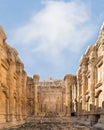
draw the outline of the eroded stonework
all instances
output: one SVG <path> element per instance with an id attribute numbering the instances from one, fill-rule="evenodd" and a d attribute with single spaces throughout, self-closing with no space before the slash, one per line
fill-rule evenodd
<path id="1" fill-rule="evenodd" d="M 89 120 L 92 125 L 98 122 L 100 123 L 104 123 L 104 25 L 103 25 L 100 32 L 98 39 L 95 45 L 93 45 L 89 46 L 85 53 L 82 57 L 80 61 L 80 67 L 77 74 L 77 92 L 78 110 L 78 116 L 80 116 L 84 118 L 84 120 Z"/>
<path id="2" fill-rule="evenodd" d="M 76 76 L 70 75 L 66 75 L 63 80 L 54 80 L 51 78 L 50 78 L 47 80 L 46 80 L 39 82 L 39 77 L 38 75 L 34 75 L 33 78 L 28 77 L 27 80 L 27 101 L 28 99 L 27 110 L 28 116 L 30 116 L 34 114 L 36 116 L 44 116 L 48 113 L 51 112 L 57 115 L 64 116 L 71 116 L 72 112 L 74 114 L 76 114 L 76 106 L 77 108 L 76 99 Z"/>
<path id="3" fill-rule="evenodd" d="M 39 120 L 40 123 L 46 119 L 49 118 L 53 119 L 57 121 L 57 116 L 59 120 L 67 118 L 67 121 L 72 119 L 71 116 L 74 116 L 78 118 L 77 123 L 82 124 L 89 126 L 93 126 L 95 128 L 100 128 L 104 129 L 104 124 L 103 126 L 104 120 L 104 25 L 103 25 L 100 32 L 97 42 L 89 47 L 88 48 L 85 53 L 82 57 L 80 61 L 80 66 L 76 76 L 69 74 L 65 75 L 63 79 L 59 80 L 55 80 L 51 78 L 43 81 L 39 81 L 40 78 L 39 75 L 33 75 L 33 77 L 28 77 L 24 69 L 24 65 L 19 58 L 17 51 L 6 43 L 6 36 L 1 26 L 0 29 L 0 129 L 6 128 L 10 128 L 14 126 L 21 125 L 25 123 L 33 122 L 35 123 Z"/>
<path id="4" fill-rule="evenodd" d="M 0 27 L 0 123 L 6 127 L 9 127 L 5 125 L 7 125 L 7 122 L 10 122 L 9 126 L 10 124 L 11 126 L 13 122 L 16 125 L 22 123 L 24 123 L 27 116 L 26 111 L 26 85 L 27 75 L 25 71 L 24 70 L 24 66 L 20 59 L 19 59 L 17 51 L 9 46 L 6 42 L 6 36 L 4 32 L 3 31 L 2 27 Z"/>

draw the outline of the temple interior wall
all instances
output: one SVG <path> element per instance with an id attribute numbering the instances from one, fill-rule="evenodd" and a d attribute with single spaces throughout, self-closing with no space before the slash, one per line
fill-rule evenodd
<path id="1" fill-rule="evenodd" d="M 4 123 L 11 122 L 15 124 L 24 123 L 29 116 L 34 116 L 35 119 L 35 117 L 44 115 L 50 112 L 57 113 L 62 116 L 67 116 L 69 117 L 75 115 L 85 118 L 85 119 L 90 118 L 93 122 L 93 123 L 97 121 L 103 122 L 102 118 L 104 114 L 104 26 L 102 26 L 98 39 L 94 45 L 89 46 L 84 55 L 81 57 L 80 62 L 79 68 L 76 75 L 73 75 L 69 74 L 65 75 L 63 79 L 59 80 L 55 80 L 51 78 L 47 79 L 49 80 L 42 81 L 38 80 L 40 79 L 39 75 L 33 75 L 33 77 L 28 77 L 24 69 L 24 65 L 18 56 L 18 52 L 7 44 L 6 41 L 6 35 L 3 30 L 1 26 L 0 29 L 0 123 Z M 100 118 L 96 119 L 98 118 L 96 117 L 102 117 Z"/>

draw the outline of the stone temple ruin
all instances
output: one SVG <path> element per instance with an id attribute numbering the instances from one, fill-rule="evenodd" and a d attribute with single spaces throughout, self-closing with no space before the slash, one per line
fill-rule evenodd
<path id="1" fill-rule="evenodd" d="M 6 35 L 4 32 L 2 27 L 0 27 L 0 130 L 10 130 L 14 129 L 21 130 L 35 130 L 73 130 L 94 130 L 98 128 L 104 130 L 104 24 L 101 28 L 98 39 L 94 45 L 89 46 L 85 53 L 81 58 L 79 68 L 76 75 L 66 74 L 63 79 L 59 80 L 55 80 L 51 77 L 47 80 L 39 82 L 39 75 L 33 75 L 33 77 L 29 77 L 24 69 L 24 65 L 18 56 L 18 52 L 13 48 L 9 46 L 6 42 Z M 88 129 L 84 127 L 87 126 Z M 45 124 L 49 123 L 49 125 Z"/>

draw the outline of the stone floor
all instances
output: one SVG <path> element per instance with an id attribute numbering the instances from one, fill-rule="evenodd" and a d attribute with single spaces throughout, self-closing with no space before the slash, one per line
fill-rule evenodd
<path id="1" fill-rule="evenodd" d="M 21 126 L 17 128 L 13 128 L 11 129 L 11 128 L 7 130 L 91 130 L 90 128 L 83 126 L 76 125 L 76 126 L 71 124 L 61 123 L 62 124 L 56 123 L 41 123 L 43 124 L 37 123 L 39 124 L 26 124 Z"/>
<path id="2" fill-rule="evenodd" d="M 32 119 L 30 121 L 30 118 L 27 122 L 27 123 L 21 126 L 16 127 L 8 129 L 3 129 L 6 130 L 99 130 L 101 129 L 96 129 L 89 126 L 82 125 L 77 123 L 76 120 L 76 118 L 70 118 L 72 119 L 66 118 L 38 118 L 40 117 L 36 118 L 34 119 L 36 120 Z"/>

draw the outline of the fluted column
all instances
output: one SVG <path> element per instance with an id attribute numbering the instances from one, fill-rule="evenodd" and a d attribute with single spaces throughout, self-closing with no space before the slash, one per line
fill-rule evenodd
<path id="1" fill-rule="evenodd" d="M 34 87 L 34 115 L 37 116 L 39 111 L 38 108 L 38 90 L 39 76 L 38 75 L 34 75 L 33 77 Z"/>

